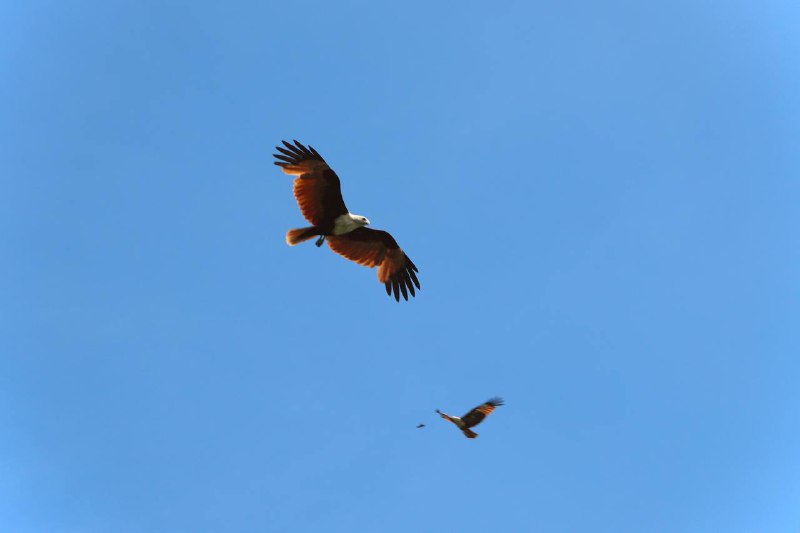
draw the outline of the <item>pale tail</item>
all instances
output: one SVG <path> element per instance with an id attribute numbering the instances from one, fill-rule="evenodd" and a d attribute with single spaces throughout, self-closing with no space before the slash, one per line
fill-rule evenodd
<path id="1" fill-rule="evenodd" d="M 311 239 L 320 234 L 319 230 L 316 226 L 306 227 L 307 228 L 292 229 L 287 232 L 286 239 L 287 244 L 293 246 L 305 241 Z"/>

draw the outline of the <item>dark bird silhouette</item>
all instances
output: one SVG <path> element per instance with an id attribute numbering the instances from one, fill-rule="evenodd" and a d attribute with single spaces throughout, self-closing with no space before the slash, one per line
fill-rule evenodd
<path id="1" fill-rule="evenodd" d="M 475 438 L 480 435 L 469 429 L 479 424 L 498 407 L 504 405 L 502 398 L 494 397 L 483 404 L 474 408 L 462 417 L 457 417 L 446 414 L 437 409 L 436 411 L 441 417 L 454 423 L 464 434 L 468 438 Z"/>
<path id="2" fill-rule="evenodd" d="M 421 424 L 423 423 L 419 424 L 415 427 L 419 429 L 420 428 L 426 427 L 425 426 L 425 424 Z"/>
<path id="3" fill-rule="evenodd" d="M 275 163 L 286 173 L 294 176 L 294 194 L 303 215 L 313 226 L 289 230 L 286 236 L 287 243 L 292 246 L 318 236 L 316 246 L 320 246 L 327 240 L 329 247 L 335 252 L 350 260 L 367 267 L 378 267 L 378 280 L 385 285 L 386 293 L 399 301 L 400 295 L 408 301 L 408 293 L 415 297 L 415 289 L 421 288 L 416 275 L 418 269 L 388 232 L 366 228 L 370 223 L 366 217 L 349 213 L 341 194 L 340 179 L 313 147 L 307 147 L 295 140 L 294 145 L 282 140 L 284 147 L 275 147 L 281 154 L 273 154 L 276 159 Z"/>

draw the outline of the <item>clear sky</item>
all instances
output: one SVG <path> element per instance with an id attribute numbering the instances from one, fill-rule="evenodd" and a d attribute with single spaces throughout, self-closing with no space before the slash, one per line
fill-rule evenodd
<path id="1" fill-rule="evenodd" d="M 0 530 L 19 532 L 479 532 L 800 532 L 800 209 L 800 4 L 796 1 L 323 2 L 31 1 L 0 4 Z M 272 164 L 273 146 L 285 137 L 312 144 L 341 176 L 347 207 L 392 233 L 419 267 L 422 290 L 412 302 L 394 303 L 370 271 L 309 243 L 290 249 L 283 240 L 287 229 L 305 225 L 292 196 L 291 179 Z M 436 408 L 459 415 L 495 394 L 507 399 L 470 441 L 433 413 Z"/>

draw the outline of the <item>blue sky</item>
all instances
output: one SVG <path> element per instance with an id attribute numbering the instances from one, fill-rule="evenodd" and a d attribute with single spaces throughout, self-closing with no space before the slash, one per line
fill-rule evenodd
<path id="1" fill-rule="evenodd" d="M 800 530 L 799 288 L 800 7 L 794 1 L 568 2 L 449 3 L 301 2 L 7 2 L 0 6 L 0 251 L 0 524 L 5 532 L 407 531 L 794 532 Z M 418 266 L 423 290 L 412 302 L 394 303 L 369 271 L 311 244 L 287 248 L 284 231 L 305 224 L 291 195 L 291 179 L 272 165 L 272 146 L 286 137 L 314 145 L 341 176 L 347 206 L 393 234 Z M 468 440 L 434 414 L 436 408 L 458 415 L 495 394 L 508 401 Z"/>

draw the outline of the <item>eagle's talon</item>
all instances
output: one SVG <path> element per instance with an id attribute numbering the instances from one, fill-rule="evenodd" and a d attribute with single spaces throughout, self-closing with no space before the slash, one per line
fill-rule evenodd
<path id="1" fill-rule="evenodd" d="M 323 235 L 318 238 L 318 239 L 315 243 L 315 244 L 317 247 L 321 247 L 325 240 L 325 236 Z"/>

